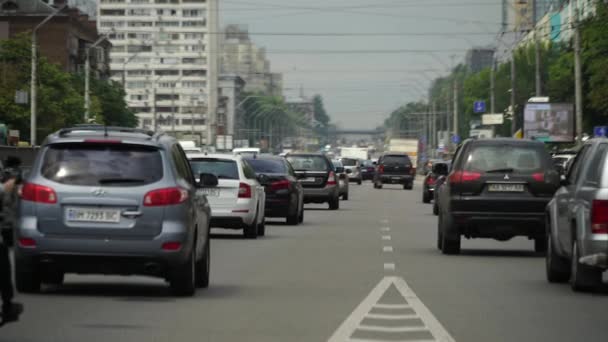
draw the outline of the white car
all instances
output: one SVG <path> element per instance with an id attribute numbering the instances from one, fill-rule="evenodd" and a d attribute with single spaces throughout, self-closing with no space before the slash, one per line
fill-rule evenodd
<path id="1" fill-rule="evenodd" d="M 234 229 L 243 229 L 245 237 L 254 239 L 265 234 L 265 192 L 264 187 L 260 185 L 252 168 L 244 161 L 240 155 L 229 155 L 196 153 L 187 155 L 195 177 L 203 173 L 212 174 L 218 178 L 218 187 L 206 188 L 202 189 L 206 196 L 211 207 L 211 227 Z"/>

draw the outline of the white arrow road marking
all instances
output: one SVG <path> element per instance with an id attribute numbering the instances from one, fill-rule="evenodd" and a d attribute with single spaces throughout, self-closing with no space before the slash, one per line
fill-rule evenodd
<path id="1" fill-rule="evenodd" d="M 456 342 L 453 338 L 407 284 L 403 278 L 391 276 L 382 279 L 379 283 L 332 335 L 328 342 L 368 342 L 397 341 L 398 335 L 387 337 L 387 334 L 410 334 L 425 333 L 432 337 L 432 339 L 414 336 L 399 339 L 408 342 L 430 341 L 445 342 Z M 393 284 L 402 298 L 392 299 L 401 303 L 378 303 L 392 286 Z M 370 312 L 375 309 L 392 310 L 412 310 L 414 314 L 401 314 L 397 312 L 393 314 L 374 314 Z M 362 338 L 352 337 L 356 332 L 360 334 L 365 333 L 366 337 Z M 382 334 L 377 337 L 368 334 Z M 417 321 L 416 325 L 412 325 L 412 321 Z"/>

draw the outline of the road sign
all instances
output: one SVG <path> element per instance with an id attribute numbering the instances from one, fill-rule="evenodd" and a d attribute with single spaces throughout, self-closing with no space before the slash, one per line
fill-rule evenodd
<path id="1" fill-rule="evenodd" d="M 482 121 L 483 125 L 500 125 L 504 123 L 504 115 L 502 114 L 486 114 L 482 115 Z"/>
<path id="2" fill-rule="evenodd" d="M 485 113 L 486 111 L 486 105 L 485 101 L 475 101 L 474 104 L 474 112 L 477 113 Z"/>
<path id="3" fill-rule="evenodd" d="M 608 126 L 597 126 L 595 127 L 594 128 L 594 136 L 597 137 L 606 137 L 608 134 Z"/>
<path id="4" fill-rule="evenodd" d="M 459 144 L 461 139 L 460 138 L 458 135 L 453 135 L 451 139 L 452 143 L 457 144 Z"/>

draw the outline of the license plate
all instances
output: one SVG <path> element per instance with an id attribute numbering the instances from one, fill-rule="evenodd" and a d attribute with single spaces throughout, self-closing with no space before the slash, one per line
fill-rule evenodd
<path id="1" fill-rule="evenodd" d="M 392 177 L 392 180 L 399 180 L 402 178 L 398 177 Z"/>
<path id="2" fill-rule="evenodd" d="M 523 192 L 524 190 L 524 185 L 522 184 L 489 184 L 488 189 L 491 192 Z"/>
<path id="3" fill-rule="evenodd" d="M 307 183 L 312 183 L 316 182 L 316 178 L 312 177 L 307 177 L 309 178 L 305 178 L 301 181 Z"/>
<path id="4" fill-rule="evenodd" d="M 219 197 L 220 195 L 220 189 L 214 188 L 204 188 L 203 190 L 202 188 L 202 193 L 208 197 Z"/>
<path id="5" fill-rule="evenodd" d="M 106 223 L 120 223 L 120 210 L 110 209 L 77 208 L 67 208 L 67 220 L 73 222 L 83 222 Z"/>

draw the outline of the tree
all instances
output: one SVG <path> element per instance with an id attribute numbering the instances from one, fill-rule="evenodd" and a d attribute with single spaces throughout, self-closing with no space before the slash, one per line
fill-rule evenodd
<path id="1" fill-rule="evenodd" d="M 322 124 L 323 126 L 327 126 L 330 122 L 330 118 L 327 113 L 325 109 L 323 99 L 321 95 L 318 94 L 313 97 L 314 111 L 314 119 L 318 122 Z"/>

